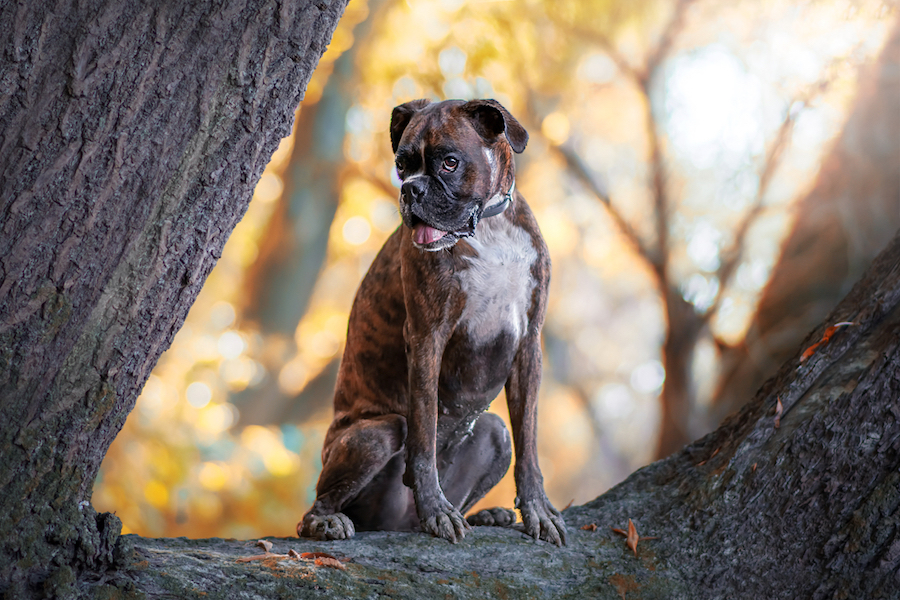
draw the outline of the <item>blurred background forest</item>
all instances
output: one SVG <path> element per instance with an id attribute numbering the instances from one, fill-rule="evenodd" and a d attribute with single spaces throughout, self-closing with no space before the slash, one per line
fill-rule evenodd
<path id="1" fill-rule="evenodd" d="M 382 243 L 399 223 L 388 123 L 393 106 L 415 98 L 497 98 L 532 135 L 526 152 L 518 157 L 518 187 L 534 209 L 552 255 L 554 270 L 544 337 L 545 367 L 539 410 L 539 447 L 548 495 L 558 508 L 591 500 L 635 469 L 705 434 L 750 397 L 842 296 L 900 226 L 900 10 L 882 0 L 556 0 L 352 0 L 298 110 L 294 134 L 282 142 L 181 331 L 159 362 L 101 468 L 93 505 L 119 514 L 127 531 L 149 536 L 289 536 L 314 497 L 323 434 L 331 419 L 331 394 L 355 288 Z M 511 506 L 515 493 L 511 472 L 481 505 Z M 491 409 L 507 418 L 502 396 Z"/>

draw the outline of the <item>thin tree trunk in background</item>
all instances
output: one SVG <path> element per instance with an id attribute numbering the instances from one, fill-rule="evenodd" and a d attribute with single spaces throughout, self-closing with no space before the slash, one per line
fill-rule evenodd
<path id="1" fill-rule="evenodd" d="M 240 407 L 240 425 L 281 423 L 301 420 L 323 406 L 329 406 L 336 376 L 337 357 L 318 377 L 313 397 L 305 391 L 297 396 L 286 395 L 278 386 L 278 372 L 296 351 L 294 334 L 309 305 L 319 275 L 325 262 L 330 233 L 344 182 L 345 157 L 344 149 L 347 115 L 357 96 L 356 89 L 360 75 L 356 65 L 357 53 L 366 47 L 368 38 L 385 2 L 381 0 L 369 0 L 367 6 L 368 16 L 353 28 L 353 44 L 338 57 L 319 100 L 315 104 L 302 105 L 294 128 L 295 142 L 285 173 L 285 189 L 262 237 L 258 257 L 249 269 L 241 321 L 256 323 L 264 335 L 276 335 L 288 340 L 283 355 L 262 357 L 269 376 L 260 385 L 237 394 L 233 401 Z"/>
<path id="2" fill-rule="evenodd" d="M 305 312 L 325 257 L 330 230 L 340 196 L 340 172 L 344 164 L 343 146 L 346 116 L 352 96 L 347 84 L 353 73 L 352 51 L 348 50 L 338 58 L 319 101 L 314 104 L 302 106 L 295 125 L 295 145 L 285 172 L 285 190 L 261 240 L 259 256 L 247 273 L 248 298 L 241 318 L 258 324 L 264 334 L 276 333 L 291 337 Z"/>
<path id="3" fill-rule="evenodd" d="M 693 439 L 691 418 L 696 396 L 696 386 L 694 385 L 692 368 L 697 341 L 705 323 L 692 304 L 684 300 L 678 289 L 666 289 L 666 304 L 667 329 L 662 351 L 662 355 L 666 376 L 660 395 L 661 415 L 655 458 L 659 459 L 670 455 L 679 450 Z"/>
<path id="4" fill-rule="evenodd" d="M 153 365 L 172 339 L 248 203 L 257 180 L 282 136 L 289 134 L 295 108 L 345 6 L 346 0 L 278 4 L 260 1 L 140 3 L 97 0 L 77 3 L 7 3 L 0 7 L 0 393 L 0 538 L 0 588 L 7 598 L 73 595 L 84 570 L 101 571 L 116 562 L 120 522 L 113 514 L 96 515 L 90 505 L 92 484 L 107 448 L 120 429 Z"/>
<path id="5" fill-rule="evenodd" d="M 823 318 L 857 279 L 900 225 L 900 24 L 899 20 L 877 63 L 861 75 L 857 100 L 843 131 L 823 165 L 814 187 L 799 204 L 796 223 L 785 244 L 762 295 L 754 318 L 743 343 L 723 350 L 721 372 L 713 401 L 713 423 L 743 405 L 784 360 L 794 353 L 806 332 Z"/>

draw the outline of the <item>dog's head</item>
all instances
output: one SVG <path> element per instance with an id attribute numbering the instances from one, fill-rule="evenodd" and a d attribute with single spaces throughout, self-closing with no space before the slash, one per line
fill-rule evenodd
<path id="1" fill-rule="evenodd" d="M 402 221 L 412 232 L 413 244 L 426 250 L 435 251 L 451 247 L 460 239 L 473 234 L 484 209 L 492 198 L 506 194 L 514 183 L 514 164 L 512 152 L 521 153 L 527 144 L 528 134 L 515 118 L 495 100 L 484 99 L 471 101 L 451 100 L 435 103 L 425 100 L 418 100 L 400 105 L 393 110 L 390 127 L 391 140 L 398 174 L 402 182 L 399 202 Z"/>

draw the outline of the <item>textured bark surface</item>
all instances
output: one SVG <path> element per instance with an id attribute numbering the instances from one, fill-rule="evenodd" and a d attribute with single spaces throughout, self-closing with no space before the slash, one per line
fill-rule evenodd
<path id="1" fill-rule="evenodd" d="M 112 515 L 96 516 L 89 504 L 93 481 L 106 450 L 121 427 L 153 365 L 175 335 L 231 231 L 245 211 L 256 182 L 280 139 L 289 133 L 296 106 L 346 4 L 346 0 L 282 2 L 261 0 L 136 2 L 112 0 L 0 3 L 0 408 L 0 588 L 11 598 L 26 598 L 32 592 L 63 597 L 72 592 L 83 569 L 96 570 L 115 562 L 120 522 Z"/>
<path id="2" fill-rule="evenodd" d="M 900 598 L 900 385 L 900 238 L 898 234 L 859 284 L 747 406 L 715 432 L 666 459 L 638 471 L 621 484 L 590 503 L 563 511 L 569 527 L 569 545 L 560 549 L 511 529 L 476 528 L 457 546 L 424 534 L 364 532 L 349 541 L 318 542 L 296 539 L 274 539 L 274 556 L 242 563 L 239 559 L 262 554 L 252 541 L 125 538 L 121 552 L 134 557 L 129 566 L 109 575 L 121 591 L 138 590 L 148 598 L 489 598 L 708 599 L 735 598 Z M 802 351 L 821 339 L 826 326 L 842 320 L 859 323 L 843 329 L 809 359 L 800 364 Z M 327 552 L 343 561 L 344 571 L 285 556 L 289 552 Z M 659 538 L 639 541 L 635 555 L 610 527 L 625 529 L 632 518 L 640 535 Z M 776 398 L 784 409 L 776 425 Z"/>

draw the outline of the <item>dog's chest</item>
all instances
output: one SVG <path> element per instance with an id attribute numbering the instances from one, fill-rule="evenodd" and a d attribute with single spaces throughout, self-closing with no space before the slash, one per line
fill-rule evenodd
<path id="1" fill-rule="evenodd" d="M 492 223 L 482 222 L 473 237 L 467 240 L 477 254 L 465 258 L 467 268 L 460 270 L 457 275 L 462 290 L 466 298 L 459 325 L 467 334 L 471 344 L 476 347 L 490 343 L 503 333 L 519 341 L 527 328 L 529 310 L 535 283 L 532 273 L 532 267 L 537 257 L 537 253 L 530 235 L 524 230 L 501 218 Z"/>

